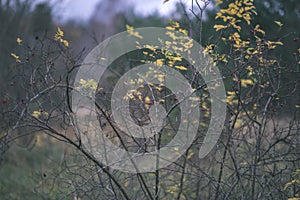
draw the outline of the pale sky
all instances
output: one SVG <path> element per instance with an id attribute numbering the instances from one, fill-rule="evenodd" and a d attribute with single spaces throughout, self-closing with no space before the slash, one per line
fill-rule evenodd
<path id="1" fill-rule="evenodd" d="M 59 21 L 65 21 L 69 19 L 75 19 L 83 22 L 88 20 L 92 13 L 93 13 L 96 6 L 99 1 L 110 1 L 108 0 L 49 0 L 50 4 L 55 8 L 53 13 Z M 135 12 L 146 15 L 158 10 L 161 15 L 167 15 L 175 9 L 175 4 L 181 0 L 171 0 L 163 5 L 163 0 L 122 0 L 133 4 L 135 8 Z M 182 0 L 184 3 L 192 1 L 189 0 Z M 46 0 L 36 0 L 39 2 L 42 2 Z"/>

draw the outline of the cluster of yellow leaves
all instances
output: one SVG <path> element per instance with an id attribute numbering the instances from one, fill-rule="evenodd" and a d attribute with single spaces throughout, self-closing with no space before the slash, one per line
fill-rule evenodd
<path id="1" fill-rule="evenodd" d="M 254 80 L 248 79 L 241 79 L 241 85 L 242 87 L 246 87 L 250 86 L 254 84 L 253 81 Z"/>
<path id="2" fill-rule="evenodd" d="M 215 49 L 215 45 L 214 44 L 210 44 L 206 46 L 203 51 L 204 56 L 209 55 L 207 54 L 212 54 L 213 52 L 214 47 Z"/>
<path id="3" fill-rule="evenodd" d="M 127 92 L 127 94 L 123 97 L 125 100 L 137 98 L 137 100 L 138 98 L 141 102 L 142 100 L 141 92 L 137 90 L 131 90 Z"/>
<path id="4" fill-rule="evenodd" d="M 67 40 L 63 39 L 64 33 L 58 26 L 57 31 L 54 37 L 55 40 L 60 42 L 64 44 L 64 46 L 69 47 L 69 44 Z"/>
<path id="5" fill-rule="evenodd" d="M 250 46 L 251 39 L 247 38 L 246 40 L 241 38 L 240 33 L 241 27 L 237 24 L 243 20 L 249 25 L 251 24 L 251 15 L 256 14 L 255 10 L 255 6 L 253 4 L 253 0 L 237 0 L 233 3 L 229 3 L 226 9 L 221 9 L 217 14 L 215 18 L 217 19 L 219 18 L 223 20 L 227 24 L 223 25 L 215 25 L 214 28 L 218 31 L 223 29 L 227 29 L 232 26 L 234 31 L 228 38 L 221 37 L 223 41 L 229 41 L 233 46 L 235 51 L 239 51 L 246 60 L 250 59 L 254 57 L 259 60 L 259 64 L 264 67 L 273 65 L 277 60 L 269 60 L 262 57 L 262 52 L 266 49 L 270 50 L 275 48 L 279 45 L 283 45 L 282 41 L 271 41 L 260 38 L 265 36 L 265 31 L 261 29 L 260 25 L 257 24 L 251 31 L 256 40 L 255 41 L 255 46 Z M 280 27 L 284 25 L 279 21 L 274 22 Z M 246 85 L 251 82 L 247 81 L 241 85 Z M 211 53 L 209 47 L 206 51 L 207 52 Z M 224 1 L 217 1 L 218 5 Z M 250 74 L 253 75 L 254 73 Z"/>
<path id="6" fill-rule="evenodd" d="M 98 88 L 98 84 L 97 83 L 94 79 L 90 79 L 86 81 L 87 80 L 81 79 L 80 78 L 79 84 L 80 85 L 75 88 L 82 93 L 84 95 L 92 96 L 90 95 L 94 93 L 97 91 L 97 87 L 99 92 L 100 91 L 104 88 Z"/>
<path id="7" fill-rule="evenodd" d="M 164 82 L 166 74 L 165 74 L 157 73 L 159 74 L 155 74 L 154 77 L 155 78 L 161 83 Z"/>
<path id="8" fill-rule="evenodd" d="M 126 25 L 126 29 L 130 36 L 137 37 L 135 38 L 143 39 L 143 35 L 142 37 L 139 33 L 140 32 L 134 31 L 134 27 L 127 24 Z"/>
<path id="9" fill-rule="evenodd" d="M 191 106 L 191 107 L 195 108 L 193 107 L 198 107 L 199 106 L 201 102 L 201 98 L 199 97 L 189 97 L 189 100 L 192 101 Z"/>
<path id="10" fill-rule="evenodd" d="M 247 71 L 248 71 L 247 76 L 248 77 L 250 77 L 254 75 L 254 72 L 252 66 L 250 66 L 250 65 L 246 67 Z"/>
<path id="11" fill-rule="evenodd" d="M 165 44 L 165 48 L 172 52 L 174 56 L 174 54 L 180 55 L 180 53 L 185 52 L 191 53 L 190 52 L 190 51 L 193 46 L 193 41 L 188 35 L 188 31 L 184 29 L 181 28 L 179 23 L 174 21 L 171 21 L 169 26 L 166 26 L 166 30 L 168 30 L 166 33 L 166 35 L 170 37 L 171 41 L 160 41 Z"/>
<path id="12" fill-rule="evenodd" d="M 265 31 L 263 31 L 260 27 L 260 25 L 256 25 L 254 29 L 254 33 L 256 34 L 258 32 L 262 34 L 264 36 L 265 35 Z M 256 35 L 256 37 L 257 37 L 257 36 Z"/>
<path id="13" fill-rule="evenodd" d="M 215 18 L 216 19 L 221 19 L 227 24 L 223 25 L 215 25 L 214 27 L 217 31 L 231 27 L 238 30 L 239 31 L 242 29 L 239 25 L 240 22 L 244 21 L 249 25 L 250 25 L 251 17 L 252 14 L 257 14 L 255 10 L 255 6 L 253 4 L 253 0 L 237 0 L 233 3 L 230 3 L 227 8 L 223 9 L 220 9 Z M 217 1 L 217 5 L 221 4 L 223 2 L 221 1 Z"/>
<path id="14" fill-rule="evenodd" d="M 153 60 L 155 61 L 151 62 L 146 59 L 147 60 L 142 60 L 142 62 L 149 63 L 153 63 L 158 66 L 161 66 L 166 65 L 170 67 L 173 67 L 180 70 L 185 71 L 188 69 L 185 66 L 176 64 L 181 61 L 182 61 L 182 57 L 181 56 L 182 52 L 186 52 L 191 53 L 190 50 L 193 46 L 193 41 L 192 39 L 188 37 L 188 32 L 185 30 L 180 28 L 180 24 L 177 22 L 171 21 L 170 25 L 166 27 L 166 35 L 170 37 L 170 41 L 163 41 L 159 39 L 158 40 L 163 48 L 164 49 L 159 49 L 159 47 L 158 46 L 148 45 L 149 44 L 141 46 L 138 41 L 137 43 L 137 48 L 143 49 L 147 49 L 147 51 L 143 51 L 142 53 L 146 56 L 147 56 Z M 160 54 L 164 55 L 164 58 L 159 58 L 157 59 L 158 54 Z M 131 31 L 133 31 L 133 27 L 129 27 L 127 25 L 127 29 L 130 28 Z M 135 36 L 139 33 L 134 33 L 136 34 L 132 34 L 132 36 Z"/>
<path id="15" fill-rule="evenodd" d="M 46 118 L 46 116 L 47 118 L 49 114 L 47 112 L 43 111 L 33 111 L 33 113 L 31 115 L 36 118 L 38 118 L 42 116 Z"/>
<path id="16" fill-rule="evenodd" d="M 90 79 L 87 81 L 83 79 L 80 79 L 80 83 L 81 87 L 90 89 L 94 91 L 96 91 L 97 87 L 97 82 L 95 80 L 91 79 Z"/>
<path id="17" fill-rule="evenodd" d="M 179 23 L 175 21 L 171 21 L 169 26 L 166 26 L 166 29 L 170 31 L 175 31 L 175 30 L 187 36 L 188 34 L 187 30 L 180 28 L 180 24 Z"/>
<path id="18" fill-rule="evenodd" d="M 167 29 L 166 35 L 170 37 L 170 41 L 161 41 L 161 42 L 164 47 L 163 51 L 162 52 L 165 57 L 167 62 L 166 63 L 169 67 L 173 67 L 182 71 L 184 71 L 189 70 L 184 66 L 176 63 L 182 61 L 181 53 L 185 52 L 191 55 L 191 48 L 194 46 L 193 41 L 188 35 L 188 31 L 184 29 L 181 28 L 179 23 L 171 20 L 170 25 L 166 26 L 166 31 Z M 193 63 L 192 59 L 189 61 Z"/>
<path id="19" fill-rule="evenodd" d="M 215 46 L 215 44 L 209 44 L 204 48 L 202 52 L 204 57 L 206 57 L 208 55 L 210 56 L 209 59 L 210 62 L 213 67 L 217 66 L 218 62 L 228 63 L 226 62 L 228 62 L 227 58 L 229 57 L 225 54 L 219 54 L 214 52 Z M 206 73 L 208 71 L 210 71 L 214 76 L 215 74 L 214 70 L 210 69 L 211 70 L 204 69 L 205 70 L 202 72 Z"/>
<path id="20" fill-rule="evenodd" d="M 229 35 L 229 40 L 232 42 L 234 47 L 238 50 L 241 48 L 243 48 L 247 47 L 250 43 L 249 41 L 242 40 L 239 33 L 237 32 L 233 33 L 230 37 Z"/>
<path id="21" fill-rule="evenodd" d="M 134 90 L 130 90 L 123 98 L 123 99 L 128 100 L 138 100 L 144 103 L 144 105 L 145 109 L 149 109 L 150 107 L 153 103 L 153 102 L 149 96 L 143 97 L 141 92 L 135 89 Z M 155 103 L 159 104 L 157 103 L 163 103 L 164 101 L 165 100 L 161 101 L 161 100 Z M 141 86 L 141 88 L 143 87 L 145 86 Z"/>
<path id="22" fill-rule="evenodd" d="M 258 59 L 259 61 L 259 65 L 263 67 L 274 65 L 277 61 L 278 60 L 270 59 L 266 59 L 262 57 L 259 57 Z"/>
<path id="23" fill-rule="evenodd" d="M 236 97 L 236 93 L 233 91 L 228 91 L 227 94 L 226 103 L 230 105 L 237 105 L 238 103 L 238 101 Z"/>

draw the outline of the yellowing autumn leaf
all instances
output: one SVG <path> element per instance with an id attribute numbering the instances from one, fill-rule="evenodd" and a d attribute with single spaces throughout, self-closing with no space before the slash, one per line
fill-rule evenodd
<path id="1" fill-rule="evenodd" d="M 134 29 L 133 26 L 131 26 L 127 24 L 125 26 L 127 31 L 130 31 Z"/>
<path id="2" fill-rule="evenodd" d="M 174 27 L 170 26 L 166 26 L 166 29 L 172 31 L 176 30 L 175 29 Z"/>
<path id="3" fill-rule="evenodd" d="M 146 95 L 145 100 L 146 103 L 151 101 L 151 99 L 147 96 Z"/>
<path id="4" fill-rule="evenodd" d="M 163 82 L 165 77 L 165 75 L 163 74 L 159 74 L 158 76 L 157 74 L 157 79 L 159 82 Z"/>
<path id="5" fill-rule="evenodd" d="M 188 153 L 187 160 L 191 159 L 194 154 L 193 151 L 191 151 Z"/>
<path id="6" fill-rule="evenodd" d="M 185 35 L 188 35 L 188 31 L 184 29 L 179 29 L 179 33 L 180 32 Z"/>
<path id="7" fill-rule="evenodd" d="M 199 97 L 189 97 L 189 100 L 194 101 L 200 101 L 202 99 Z"/>
<path id="8" fill-rule="evenodd" d="M 283 45 L 283 43 L 279 41 L 278 42 L 274 42 L 274 44 L 281 45 Z"/>
<path id="9" fill-rule="evenodd" d="M 19 56 L 13 53 L 9 54 L 14 58 L 15 58 L 16 62 L 20 63 L 21 61 L 19 58 Z"/>
<path id="10" fill-rule="evenodd" d="M 127 24 L 126 25 L 126 29 L 130 36 L 133 36 L 138 38 L 143 39 L 143 35 L 142 37 L 139 33 L 140 32 L 134 31 L 134 27 Z"/>
<path id="11" fill-rule="evenodd" d="M 171 22 L 173 27 L 178 28 L 180 27 L 180 24 L 178 22 L 174 21 Z"/>
<path id="12" fill-rule="evenodd" d="M 64 35 L 64 33 L 58 26 L 57 31 L 54 37 L 54 38 L 56 41 L 60 41 L 59 42 L 64 44 L 64 46 L 69 47 L 69 45 L 68 41 L 62 38 Z"/>
<path id="13" fill-rule="evenodd" d="M 227 91 L 227 94 L 231 96 L 236 94 L 236 92 L 232 91 Z"/>
<path id="14" fill-rule="evenodd" d="M 33 117 L 38 118 L 39 118 L 39 117 L 41 114 L 41 112 L 39 111 L 34 111 L 32 114 Z"/>
<path id="15" fill-rule="evenodd" d="M 253 81 L 250 79 L 241 79 L 241 86 L 243 87 L 247 87 L 249 85 L 253 85 Z"/>
<path id="16" fill-rule="evenodd" d="M 284 25 L 279 21 L 273 21 L 280 27 Z"/>
<path id="17" fill-rule="evenodd" d="M 20 44 L 21 46 L 22 40 L 22 39 L 18 37 L 16 40 L 19 46 Z"/>
<path id="18" fill-rule="evenodd" d="M 176 61 L 182 61 L 182 57 L 178 56 L 175 56 L 171 58 L 173 59 L 171 60 Z"/>
<path id="19" fill-rule="evenodd" d="M 260 32 L 261 34 L 265 35 L 265 30 L 264 32 L 261 28 L 260 30 L 260 25 L 256 25 L 254 29 L 256 32 Z"/>
<path id="20" fill-rule="evenodd" d="M 219 31 L 219 30 L 227 28 L 227 26 L 221 25 L 214 25 L 213 29 L 214 28 L 217 30 L 215 31 Z"/>
<path id="21" fill-rule="evenodd" d="M 144 45 L 144 48 L 146 48 L 152 51 L 155 51 L 157 47 L 150 45 Z"/>
<path id="22" fill-rule="evenodd" d="M 81 84 L 79 85 L 86 85 L 87 82 L 83 79 L 80 79 L 79 83 Z"/>
<path id="23" fill-rule="evenodd" d="M 42 116 L 44 119 L 48 117 L 49 115 L 50 114 L 42 110 L 40 111 L 33 111 L 33 113 L 31 114 L 33 117 L 38 118 Z"/>
<path id="24" fill-rule="evenodd" d="M 159 59 L 157 60 L 156 60 L 155 64 L 159 66 L 163 66 L 164 62 L 164 59 Z"/>
<path id="25" fill-rule="evenodd" d="M 64 37 L 64 33 L 60 28 L 59 26 L 57 30 L 57 35 L 62 37 L 63 35 Z"/>
<path id="26" fill-rule="evenodd" d="M 69 44 L 67 40 L 63 40 L 62 43 L 67 47 L 69 47 Z"/>
<path id="27" fill-rule="evenodd" d="M 180 70 L 185 71 L 188 69 L 186 67 L 179 65 L 181 66 L 176 66 L 174 67 Z"/>
<path id="28" fill-rule="evenodd" d="M 221 5 L 223 2 L 223 0 L 216 0 L 215 6 Z"/>

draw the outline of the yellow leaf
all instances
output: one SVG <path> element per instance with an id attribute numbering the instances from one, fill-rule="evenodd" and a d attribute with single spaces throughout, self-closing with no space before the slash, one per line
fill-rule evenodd
<path id="1" fill-rule="evenodd" d="M 163 99 L 161 99 L 157 102 L 160 103 L 164 103 L 166 101 Z"/>
<path id="2" fill-rule="evenodd" d="M 22 39 L 18 37 L 16 40 L 19 45 L 21 45 L 22 41 Z"/>
<path id="3" fill-rule="evenodd" d="M 157 75 L 157 79 L 159 82 L 163 82 L 164 80 L 165 75 L 163 74 L 159 74 L 161 75 Z"/>
<path id="4" fill-rule="evenodd" d="M 39 111 L 34 111 L 32 114 L 33 117 L 38 118 L 39 118 L 39 117 L 41 114 L 41 112 Z"/>
<path id="5" fill-rule="evenodd" d="M 21 62 L 18 55 L 17 55 L 13 53 L 9 54 L 14 58 L 15 58 L 16 62 L 20 63 Z"/>
<path id="6" fill-rule="evenodd" d="M 174 21 L 172 23 L 173 27 L 178 28 L 180 27 L 180 24 L 178 22 Z"/>
<path id="7" fill-rule="evenodd" d="M 250 79 L 241 79 L 241 86 L 243 87 L 247 87 L 249 85 L 253 85 L 253 81 Z"/>
<path id="8" fill-rule="evenodd" d="M 64 37 L 64 33 L 60 28 L 59 26 L 57 30 L 57 35 L 62 37 L 63 35 Z"/>
<path id="9" fill-rule="evenodd" d="M 172 60 L 175 61 L 182 61 L 182 57 L 178 56 L 174 57 L 176 56 L 172 57 Z"/>
<path id="10" fill-rule="evenodd" d="M 280 27 L 284 25 L 279 21 L 273 21 Z"/>
<path id="11" fill-rule="evenodd" d="M 156 47 L 151 45 L 144 45 L 144 48 L 146 48 L 152 51 L 155 51 L 156 49 Z"/>
<path id="12" fill-rule="evenodd" d="M 166 29 L 172 31 L 176 30 L 175 29 L 174 27 L 170 26 L 166 26 Z"/>
<path id="13" fill-rule="evenodd" d="M 127 24 L 126 25 L 126 30 L 129 31 L 133 30 L 134 28 L 131 26 Z"/>
<path id="14" fill-rule="evenodd" d="M 214 28 L 217 30 L 215 31 L 219 31 L 219 30 L 227 28 L 227 26 L 221 25 L 214 25 L 213 29 Z"/>
<path id="15" fill-rule="evenodd" d="M 157 64 L 155 65 L 163 66 L 164 62 L 164 59 L 159 59 L 158 60 L 157 59 L 155 63 Z"/>
<path id="16" fill-rule="evenodd" d="M 63 40 L 63 44 L 67 47 L 69 47 L 69 44 L 67 40 Z"/>
<path id="17" fill-rule="evenodd" d="M 236 92 L 232 91 L 227 91 L 227 94 L 231 96 L 236 94 Z"/>
<path id="18" fill-rule="evenodd" d="M 194 154 L 193 151 L 191 151 L 188 153 L 187 160 L 191 159 Z"/>
<path id="19" fill-rule="evenodd" d="M 11 56 L 16 59 L 20 58 L 18 57 L 20 56 L 15 55 L 17 54 L 11 53 Z"/>
<path id="20" fill-rule="evenodd" d="M 200 101 L 202 99 L 199 97 L 189 97 L 189 100 L 194 101 Z"/>
<path id="21" fill-rule="evenodd" d="M 186 71 L 188 69 L 186 67 L 182 66 L 176 66 L 174 67 L 180 70 Z"/>
<path id="22" fill-rule="evenodd" d="M 274 42 L 274 44 L 281 45 L 283 45 L 283 43 L 279 41 L 278 42 Z"/>
<path id="23" fill-rule="evenodd" d="M 147 95 L 145 98 L 145 102 L 147 103 L 151 102 L 151 100 Z"/>
<path id="24" fill-rule="evenodd" d="M 265 30 L 264 32 L 261 28 L 260 30 L 260 25 L 256 25 L 254 29 L 256 32 L 259 32 L 263 34 L 264 36 L 265 34 Z"/>
<path id="25" fill-rule="evenodd" d="M 142 36 L 138 33 L 140 32 L 134 31 L 134 27 L 127 24 L 126 25 L 126 29 L 130 36 L 133 36 L 141 39 L 144 37 Z"/>
<path id="26" fill-rule="evenodd" d="M 80 79 L 79 83 L 81 83 L 79 84 L 83 86 L 86 85 L 87 82 L 83 79 Z"/>
<path id="27" fill-rule="evenodd" d="M 188 31 L 184 29 L 179 29 L 179 33 L 180 32 L 185 35 L 188 35 Z"/>
<path id="28" fill-rule="evenodd" d="M 223 2 L 222 0 L 216 0 L 215 6 L 221 5 Z"/>

